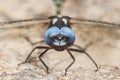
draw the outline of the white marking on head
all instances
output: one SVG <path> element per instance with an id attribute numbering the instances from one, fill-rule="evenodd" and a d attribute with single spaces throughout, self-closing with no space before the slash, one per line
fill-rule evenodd
<path id="1" fill-rule="evenodd" d="M 67 25 L 68 21 L 66 18 L 62 18 L 62 21 L 65 22 L 63 23 Z"/>
<path id="2" fill-rule="evenodd" d="M 55 24 L 58 20 L 58 18 L 54 18 L 52 21 L 52 24 Z"/>

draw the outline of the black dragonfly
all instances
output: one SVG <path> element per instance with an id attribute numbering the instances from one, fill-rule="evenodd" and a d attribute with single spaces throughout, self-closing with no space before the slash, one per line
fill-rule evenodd
<path id="1" fill-rule="evenodd" d="M 77 29 L 78 31 L 78 32 L 83 29 L 87 30 L 90 29 L 95 29 L 104 28 L 102 29 L 106 28 L 110 31 L 108 32 L 113 32 L 113 29 L 115 33 L 116 33 L 120 32 L 117 30 L 120 28 L 120 24 L 111 23 L 107 22 L 98 21 L 94 20 L 90 20 L 75 18 L 67 16 L 49 16 L 51 17 L 34 18 L 21 20 L 17 20 L 5 22 L 0 22 L 0 26 L 1 25 L 5 27 L 0 27 L 1 30 L 7 28 L 12 28 L 8 26 L 4 26 L 6 25 L 20 23 L 25 23 L 25 25 L 23 26 L 11 26 L 14 28 L 19 28 L 24 27 L 30 24 L 27 23 L 36 24 L 49 24 L 46 26 L 47 28 L 44 34 L 44 40 L 43 40 L 39 42 L 44 42 L 49 46 L 37 46 L 34 48 L 33 49 L 29 54 L 26 59 L 23 63 L 25 63 L 29 62 L 29 59 L 32 53 L 37 49 L 46 49 L 39 55 L 39 59 L 43 64 L 46 67 L 47 71 L 47 75 L 49 72 L 49 68 L 46 64 L 42 59 L 41 57 L 51 49 L 53 49 L 57 51 L 62 51 L 66 50 L 71 57 L 73 61 L 71 63 L 65 70 L 65 75 L 66 75 L 68 70 L 72 65 L 75 61 L 75 59 L 71 52 L 71 51 L 85 54 L 93 63 L 96 67 L 96 70 L 94 71 L 98 71 L 98 66 L 94 60 L 92 58 L 86 51 L 86 50 L 89 46 L 91 43 L 87 45 L 86 46 L 85 48 L 81 48 L 80 45 L 78 45 L 74 44 L 76 40 L 77 37 L 80 37 L 75 35 L 77 34 L 75 33 L 73 29 Z M 58 14 L 60 13 L 59 8 L 58 8 L 57 12 Z M 78 48 L 71 48 L 71 46 L 74 46 Z M 58 4 L 60 8 L 60 5 L 58 1 L 57 6 Z M 81 33 L 77 33 L 78 34 L 80 34 Z M 36 23 L 33 22 L 38 22 Z"/>

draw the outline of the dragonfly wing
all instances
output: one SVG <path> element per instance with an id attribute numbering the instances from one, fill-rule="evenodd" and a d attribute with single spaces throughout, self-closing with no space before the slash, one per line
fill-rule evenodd
<path id="1" fill-rule="evenodd" d="M 0 25 L 0 37 L 3 38 L 9 37 L 7 38 L 12 37 L 27 37 L 28 39 L 28 37 L 32 39 L 33 39 L 34 42 L 35 37 L 41 39 L 39 38 L 43 39 L 44 37 L 44 33 L 46 30 L 47 29 L 49 20 L 48 19 L 34 18 L 36 19 L 21 20 L 6 22 L 1 22 Z"/>
<path id="2" fill-rule="evenodd" d="M 114 48 L 118 49 L 119 51 L 120 49 L 120 45 L 117 43 L 120 43 L 120 25 L 118 24 L 109 23 L 105 22 L 95 21 L 91 21 L 91 22 L 87 20 L 88 21 L 83 20 L 85 21 L 78 21 L 77 23 L 73 21 L 72 23 L 71 21 L 72 25 L 73 26 L 71 26 L 74 31 L 76 35 L 76 40 L 75 44 L 76 44 L 84 48 L 87 44 L 92 43 L 93 48 L 96 49 L 94 48 L 100 49 L 100 47 L 103 48 L 100 52 L 109 50 L 110 51 Z"/>
<path id="3" fill-rule="evenodd" d="M 8 21 L 4 22 L 0 22 L 0 29 L 11 28 L 16 27 L 20 27 L 18 26 L 23 27 L 25 27 L 23 26 L 30 27 L 25 25 L 27 25 L 30 24 L 28 25 L 33 24 L 44 24 L 49 22 L 48 17 L 41 17 L 39 18 L 32 18 L 28 19 L 16 20 Z"/>

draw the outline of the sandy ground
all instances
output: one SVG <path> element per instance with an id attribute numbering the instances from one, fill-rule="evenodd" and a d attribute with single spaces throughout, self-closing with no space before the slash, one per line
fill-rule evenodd
<path id="1" fill-rule="evenodd" d="M 66 51 L 60 52 L 56 52 L 58 51 L 51 50 L 46 54 L 43 57 L 44 60 L 49 67 L 50 69 L 50 74 L 48 75 L 46 74 L 46 70 L 45 68 L 41 63 L 38 58 L 39 54 L 44 50 L 36 51 L 35 51 L 31 57 L 30 62 L 30 64 L 25 64 L 18 66 L 19 63 L 23 62 L 26 58 L 27 56 L 34 47 L 38 45 L 47 45 L 43 43 L 35 44 L 37 45 L 32 45 L 31 42 L 33 43 L 43 39 L 44 30 L 46 29 L 47 25 L 39 24 L 41 25 L 32 25 L 28 28 L 12 29 L 14 28 L 8 29 L 0 30 L 0 80 L 119 80 L 120 78 L 120 62 L 119 64 L 120 56 L 120 29 L 118 28 L 91 28 L 93 29 L 85 28 L 81 28 L 78 26 L 99 26 L 101 25 L 92 24 L 86 23 L 88 24 L 74 25 L 73 26 L 73 30 L 75 31 L 76 35 L 76 40 L 75 44 L 76 44 L 84 48 L 85 46 L 91 42 L 93 43 L 88 47 L 87 51 L 96 62 L 99 66 L 99 70 L 98 72 L 94 72 L 95 68 L 94 64 L 83 54 L 75 53 L 71 53 L 75 56 L 76 60 L 75 64 L 68 70 L 68 72 L 67 76 L 64 76 L 64 69 L 70 64 L 72 60 L 69 55 Z M 62 15 L 64 15 L 81 18 L 86 19 L 93 19 L 105 21 L 110 22 L 120 23 L 119 18 L 120 20 L 120 1 L 118 0 L 84 0 L 86 1 L 80 0 L 65 0 L 65 1 L 62 6 Z M 13 20 L 30 18 L 44 16 L 48 16 L 55 15 L 55 11 L 56 9 L 52 0 L 0 0 L 0 21 L 6 21 Z M 10 25 L 6 25 L 11 27 L 15 24 Z M 16 24 L 14 25 L 22 25 L 20 24 Z M 0 26 L 0 27 L 4 27 L 5 26 Z M 30 41 L 27 40 L 29 39 Z"/>

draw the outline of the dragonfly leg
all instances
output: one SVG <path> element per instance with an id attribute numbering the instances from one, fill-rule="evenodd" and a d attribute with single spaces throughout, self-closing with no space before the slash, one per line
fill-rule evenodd
<path id="1" fill-rule="evenodd" d="M 67 49 L 67 51 L 70 55 L 73 60 L 69 66 L 65 69 L 65 77 L 67 73 L 67 71 L 71 66 L 72 66 L 75 61 L 75 59 L 71 52 Z"/>
<path id="2" fill-rule="evenodd" d="M 42 59 L 41 57 L 50 49 L 52 48 L 49 48 L 47 49 L 39 55 L 39 59 L 46 68 L 47 70 L 47 74 L 49 74 L 49 68 Z"/>
<path id="3" fill-rule="evenodd" d="M 25 61 L 19 64 L 18 65 L 18 66 L 22 64 L 30 62 L 29 61 L 29 59 L 32 53 L 37 49 L 50 49 L 50 47 L 42 46 L 38 46 L 36 47 L 30 52 Z"/>
<path id="4" fill-rule="evenodd" d="M 73 51 L 83 53 L 89 57 L 89 59 L 93 62 L 96 67 L 96 70 L 94 71 L 98 71 L 98 65 L 97 64 L 92 58 L 85 50 L 81 50 L 70 48 L 68 49 L 71 51 Z"/>

